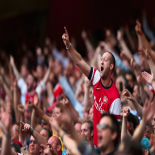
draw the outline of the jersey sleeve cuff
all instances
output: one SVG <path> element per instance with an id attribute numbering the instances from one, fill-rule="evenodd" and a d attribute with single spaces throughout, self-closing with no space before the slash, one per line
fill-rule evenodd
<path id="1" fill-rule="evenodd" d="M 88 79 L 91 80 L 93 72 L 93 68 L 92 66 L 89 74 Z"/>

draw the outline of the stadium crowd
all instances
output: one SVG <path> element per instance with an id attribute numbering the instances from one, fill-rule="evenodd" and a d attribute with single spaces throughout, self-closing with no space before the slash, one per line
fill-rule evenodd
<path id="1" fill-rule="evenodd" d="M 117 36 L 109 29 L 105 29 L 105 39 L 98 42 L 98 46 L 94 47 L 86 31 L 82 31 L 81 36 L 85 44 L 87 51 L 87 58 L 83 59 L 78 52 L 76 44 L 69 36 L 69 32 L 65 26 L 62 38 L 65 47 L 59 51 L 55 45 L 46 37 L 44 47 L 37 47 L 35 56 L 25 47 L 23 47 L 27 54 L 23 55 L 21 65 L 17 66 L 19 57 L 15 59 L 11 54 L 9 57 L 9 63 L 7 54 L 1 50 L 0 57 L 0 151 L 0 155 L 91 155 L 95 155 L 99 154 L 104 155 L 151 155 L 155 154 L 155 67 L 155 40 L 153 31 L 148 26 L 146 16 L 143 16 L 142 24 L 137 20 L 135 24 L 135 31 L 131 30 L 126 24 L 117 31 Z M 38 62 L 34 70 L 34 61 Z"/>

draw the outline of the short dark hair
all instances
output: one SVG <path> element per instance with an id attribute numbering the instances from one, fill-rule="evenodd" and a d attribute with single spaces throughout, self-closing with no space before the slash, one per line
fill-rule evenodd
<path id="1" fill-rule="evenodd" d="M 93 122 L 89 120 L 84 120 L 82 123 L 82 124 L 87 123 L 88 123 L 88 127 L 89 127 L 91 133 L 94 129 Z"/>
<path id="2" fill-rule="evenodd" d="M 111 114 L 107 112 L 105 113 L 103 113 L 101 117 L 101 119 L 104 117 L 109 117 L 111 119 L 112 123 L 112 128 L 113 128 L 112 132 L 116 132 L 117 134 L 117 136 L 114 142 L 115 146 L 117 146 L 120 136 L 120 127 L 119 123 L 114 115 Z"/>
<path id="3" fill-rule="evenodd" d="M 50 130 L 48 128 L 44 127 L 40 130 L 43 131 L 41 130 L 46 130 L 48 134 L 48 140 L 52 135 L 52 134 Z"/>
<path id="4" fill-rule="evenodd" d="M 110 61 L 112 65 L 113 63 L 114 66 L 112 72 L 115 70 L 115 57 L 114 56 L 111 52 L 107 51 L 104 53 L 109 52 L 107 53 L 111 54 L 111 58 Z"/>

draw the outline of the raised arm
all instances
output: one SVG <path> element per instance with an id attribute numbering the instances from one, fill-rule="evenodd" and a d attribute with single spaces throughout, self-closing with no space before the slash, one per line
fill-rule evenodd
<path id="1" fill-rule="evenodd" d="M 153 102 L 150 103 L 147 101 L 144 106 L 143 109 L 143 114 L 142 121 L 136 129 L 133 135 L 133 139 L 135 139 L 140 142 L 143 136 L 146 126 L 150 121 L 154 114 L 154 112 L 155 106 Z"/>
<path id="2" fill-rule="evenodd" d="M 131 51 L 130 51 L 125 42 L 123 38 L 123 35 L 121 31 L 119 31 L 121 30 L 117 31 L 117 39 L 120 45 L 128 58 L 131 59 L 132 57 Z"/>
<path id="3" fill-rule="evenodd" d="M 15 62 L 14 64 L 14 59 L 12 55 L 10 55 L 10 63 L 12 67 L 14 74 L 15 75 L 17 80 L 19 80 L 21 76 L 16 67 Z"/>
<path id="4" fill-rule="evenodd" d="M 74 121 L 74 122 L 78 123 L 76 122 L 81 123 L 82 123 L 83 119 L 81 118 L 79 114 L 75 109 L 70 103 L 68 99 L 63 95 L 63 99 L 64 97 L 63 102 L 63 103 L 67 109 L 70 115 Z"/>
<path id="5" fill-rule="evenodd" d="M 36 113 L 39 118 L 44 120 L 45 122 L 49 124 L 50 117 L 45 114 L 44 113 L 38 106 L 34 105 L 35 104 L 29 101 L 28 105 L 29 103 L 29 107 L 30 106 L 34 109 Z"/>
<path id="6" fill-rule="evenodd" d="M 47 142 L 44 137 L 32 128 L 29 124 L 22 122 L 21 121 L 22 127 L 22 131 L 27 133 L 33 136 L 39 145 L 41 144 L 45 144 L 46 146 Z"/>
<path id="7" fill-rule="evenodd" d="M 127 89 L 126 88 L 123 92 L 123 96 L 127 98 L 126 99 L 130 100 L 130 102 L 131 100 L 139 116 L 142 118 L 142 107 L 135 99 Z"/>
<path id="8" fill-rule="evenodd" d="M 81 56 L 73 47 L 70 43 L 69 40 L 69 35 L 67 31 L 66 27 L 64 27 L 65 31 L 65 32 L 62 37 L 64 44 L 66 47 L 68 51 L 70 56 L 76 65 L 81 69 L 84 74 L 88 77 L 91 69 L 89 65 L 85 62 Z"/>
<path id="9" fill-rule="evenodd" d="M 139 47 L 141 47 L 145 49 L 148 49 L 149 51 L 149 53 L 153 61 L 155 61 L 155 53 L 152 49 L 149 43 L 141 29 L 141 25 L 139 21 L 137 19 L 136 24 L 135 30 L 136 32 L 138 37 Z"/>
<path id="10" fill-rule="evenodd" d="M 122 117 L 123 117 L 122 124 L 121 136 L 121 140 L 122 140 L 126 137 L 128 136 L 127 125 L 127 116 L 129 115 L 130 111 L 128 107 L 124 107 L 121 113 Z"/>
<path id="11" fill-rule="evenodd" d="M 86 31 L 82 31 L 81 36 L 84 41 L 88 54 L 88 58 L 91 60 L 92 59 L 95 52 L 95 50 L 93 46 L 89 40 L 87 36 L 87 35 Z"/>

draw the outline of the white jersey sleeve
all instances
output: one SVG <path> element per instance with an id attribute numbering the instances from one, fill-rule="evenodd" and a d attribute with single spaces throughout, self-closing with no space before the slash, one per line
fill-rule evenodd
<path id="1" fill-rule="evenodd" d="M 121 107 L 121 103 L 120 98 L 118 98 L 114 100 L 111 105 L 110 108 L 109 112 L 114 115 L 117 119 L 119 121 L 120 121 Z"/>
<path id="2" fill-rule="evenodd" d="M 90 79 L 92 83 L 94 86 L 100 79 L 100 72 L 95 68 L 91 67 L 90 73 L 88 77 L 89 81 Z"/>

